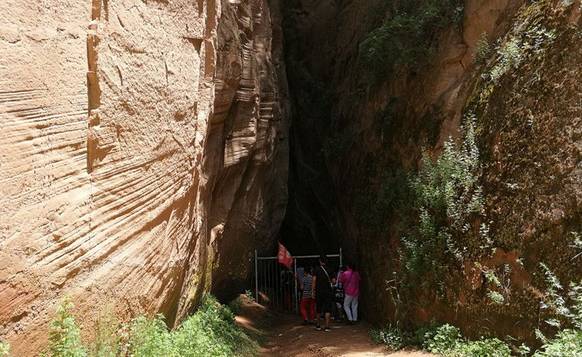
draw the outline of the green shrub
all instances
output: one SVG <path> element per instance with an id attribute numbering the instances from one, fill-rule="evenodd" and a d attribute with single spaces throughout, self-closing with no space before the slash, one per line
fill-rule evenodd
<path id="1" fill-rule="evenodd" d="M 233 299 L 230 303 L 229 301 L 228 307 L 232 313 L 236 315 L 240 314 L 242 307 L 242 302 L 240 296 L 235 299 Z"/>
<path id="2" fill-rule="evenodd" d="M 534 357 L 552 357 L 575 356 L 582 356 L 582 330 L 576 330 L 566 329 L 558 333 L 555 338 L 548 341 L 544 344 L 541 351 L 537 351 L 534 355 Z"/>
<path id="3" fill-rule="evenodd" d="M 558 278 L 547 265 L 540 263 L 541 268 L 546 282 L 546 289 L 540 305 L 541 316 L 539 317 L 552 329 L 562 329 L 553 338 L 549 339 L 538 329 L 535 330 L 536 335 L 544 344 L 541 350 L 534 353 L 534 357 L 582 356 L 582 283 L 570 282 L 567 288 L 562 285 Z M 572 234 L 574 241 L 573 248 L 577 249 L 579 237 L 576 233 Z"/>
<path id="4" fill-rule="evenodd" d="M 98 318 L 94 326 L 94 338 L 89 344 L 89 355 L 96 357 L 114 357 L 122 354 L 122 337 L 120 336 L 119 329 L 121 325 L 119 321 L 115 317 L 112 312 L 108 312 L 101 314 Z"/>
<path id="5" fill-rule="evenodd" d="M 463 2 L 458 0 L 431 0 L 422 2 L 412 1 L 403 3 L 396 15 L 384 21 L 382 25 L 369 33 L 360 44 L 360 59 L 365 68 L 378 79 L 382 79 L 391 72 L 395 65 L 417 65 L 433 50 L 434 33 L 452 24 L 461 22 L 463 10 Z"/>
<path id="6" fill-rule="evenodd" d="M 48 351 L 45 355 L 53 357 L 77 357 L 81 356 L 110 357 L 120 356 L 147 357 L 173 357 L 218 356 L 251 356 L 256 355 L 258 346 L 235 324 L 234 315 L 228 308 L 220 304 L 212 296 L 206 296 L 203 301 L 200 308 L 183 322 L 180 327 L 173 331 L 169 331 L 161 314 L 151 318 L 140 316 L 134 319 L 129 324 L 119 324 L 115 318 L 107 317 L 96 326 L 95 339 L 92 343 L 89 354 L 81 342 L 79 329 L 71 313 L 72 305 L 68 299 L 60 306 L 57 312 L 57 316 L 51 325 Z"/>
<path id="7" fill-rule="evenodd" d="M 375 343 L 382 344 L 386 346 L 390 349 L 395 351 L 399 350 L 404 347 L 406 342 L 406 338 L 402 330 L 396 325 L 389 324 L 386 327 L 378 329 L 373 329 L 369 332 L 372 339 Z"/>
<path id="8" fill-rule="evenodd" d="M 8 356 L 10 351 L 10 347 L 8 343 L 0 341 L 0 357 Z"/>
<path id="9" fill-rule="evenodd" d="M 181 346 L 189 346 L 193 349 L 180 348 L 184 355 L 196 355 L 196 353 L 206 351 L 207 355 L 218 356 L 246 356 L 256 354 L 257 346 L 242 330 L 235 325 L 234 320 L 234 316 L 231 311 L 220 304 L 213 297 L 207 297 L 204 301 L 200 309 L 190 318 L 186 320 L 183 324 L 176 332 L 176 345 Z M 198 334 L 196 340 L 197 347 L 188 344 L 187 340 L 192 340 L 192 336 Z"/>
<path id="10" fill-rule="evenodd" d="M 131 355 L 138 357 L 145 357 L 166 356 L 170 357 L 179 355 L 172 342 L 172 337 L 166 326 L 162 315 L 157 315 L 155 318 L 151 319 L 141 315 L 132 321 L 130 328 L 129 351 Z"/>
<path id="11" fill-rule="evenodd" d="M 492 48 L 489 42 L 487 33 L 483 33 L 476 44 L 474 56 L 475 63 L 481 64 L 485 63 L 490 56 L 492 52 Z"/>
<path id="12" fill-rule="evenodd" d="M 461 334 L 459 329 L 455 327 L 448 324 L 446 324 L 437 328 L 436 330 L 427 332 L 425 335 L 425 339 L 423 347 L 427 350 L 431 352 L 440 354 L 444 354 L 455 349 L 460 342 L 461 338 Z"/>
<path id="13" fill-rule="evenodd" d="M 465 341 L 456 346 L 455 350 L 450 352 L 450 356 L 467 357 L 511 357 L 511 349 L 506 343 L 496 338 L 490 338 L 488 339 L 483 339 L 475 341 Z"/>
<path id="14" fill-rule="evenodd" d="M 457 357 L 507 357 L 511 356 L 511 350 L 508 345 L 496 338 L 482 339 L 474 341 L 467 340 L 462 337 L 459 329 L 451 325 L 445 324 L 434 331 L 427 333 L 424 346 L 430 352 L 446 356 Z"/>
<path id="15" fill-rule="evenodd" d="M 255 301 L 254 293 L 250 290 L 246 289 L 248 290 L 245 290 L 245 295 L 248 300 L 252 302 L 256 302 Z"/>
<path id="16" fill-rule="evenodd" d="M 501 47 L 498 51 L 499 58 L 497 63 L 491 70 L 489 74 L 490 78 L 492 82 L 497 83 L 503 76 L 507 72 L 512 69 L 518 68 L 522 61 L 524 56 L 523 51 L 520 40 L 516 38 L 512 38 Z"/>
<path id="17" fill-rule="evenodd" d="M 166 327 L 161 315 L 154 319 L 148 319 L 144 317 L 137 318 L 132 324 L 130 342 L 130 353 L 137 357 L 174 356 L 247 356 L 256 354 L 257 346 L 234 322 L 234 315 L 230 310 L 219 303 L 213 297 L 207 296 L 196 313 L 185 320 L 177 330 L 169 332 Z"/>
<path id="18" fill-rule="evenodd" d="M 72 314 L 73 304 L 69 298 L 65 298 L 58 308 L 55 319 L 51 322 L 49 334 L 49 343 L 47 355 L 53 357 L 82 357 L 87 356 L 87 352 L 81 341 L 80 330 L 76 323 L 75 319 Z"/>
<path id="19" fill-rule="evenodd" d="M 409 333 L 400 329 L 397 325 L 389 325 L 382 329 L 372 330 L 370 333 L 373 340 L 377 343 L 383 344 L 393 350 L 399 350 L 406 346 L 422 346 L 423 349 L 435 354 L 452 357 L 507 357 L 511 356 L 511 349 L 507 344 L 496 338 L 481 339 L 473 341 L 463 338 L 459 329 L 448 324 L 438 326 L 433 325 L 419 329 L 414 333 Z"/>
<path id="20" fill-rule="evenodd" d="M 469 118 L 465 126 L 462 144 L 458 145 L 450 139 L 446 142 L 442 153 L 434 162 L 428 154 L 424 155 L 418 173 L 409 180 L 414 199 L 414 208 L 418 216 L 416 223 L 411 225 L 402 239 L 401 260 L 406 273 L 405 277 L 409 285 L 422 278 L 424 285 L 431 283 L 424 274 L 431 273 L 441 283 L 444 269 L 454 263 L 462 263 L 468 254 L 487 247 L 491 244 L 487 224 L 482 223 L 477 234 L 472 227 L 473 219 L 484 214 L 482 189 L 479 183 L 480 171 L 479 152 L 475 140 L 473 118 Z"/>
<path id="21" fill-rule="evenodd" d="M 537 23 L 532 19 L 530 23 L 524 23 L 521 27 L 522 31 L 512 34 L 497 50 L 497 59 L 495 64 L 484 78 L 488 78 L 494 83 L 498 83 L 505 74 L 518 68 L 528 56 L 539 56 L 543 54 L 545 50 L 556 38 L 556 29 L 548 29 Z M 532 6 L 538 6 L 535 2 Z"/>

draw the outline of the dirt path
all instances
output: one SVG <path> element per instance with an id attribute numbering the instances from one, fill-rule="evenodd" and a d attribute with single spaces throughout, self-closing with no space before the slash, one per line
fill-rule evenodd
<path id="1" fill-rule="evenodd" d="M 299 317 L 293 315 L 272 313 L 260 305 L 252 303 L 244 303 L 239 316 L 237 316 L 237 323 L 242 326 L 260 342 L 262 346 L 260 354 L 264 356 L 331 357 L 340 356 L 351 357 L 380 356 L 403 357 L 427 357 L 432 355 L 416 351 L 409 351 L 389 352 L 382 346 L 375 344 L 370 338 L 368 333 L 370 326 L 364 323 L 353 325 L 334 323 L 330 332 L 317 331 L 311 325 L 303 326 Z"/>

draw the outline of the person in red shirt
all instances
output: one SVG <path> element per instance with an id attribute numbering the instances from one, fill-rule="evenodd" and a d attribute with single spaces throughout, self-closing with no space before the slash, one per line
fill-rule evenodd
<path id="1" fill-rule="evenodd" d="M 349 323 L 355 323 L 358 319 L 358 304 L 360 289 L 360 283 L 361 277 L 354 264 L 347 265 L 347 270 L 340 275 L 340 281 L 343 285 L 345 294 L 344 305 L 344 309 Z"/>

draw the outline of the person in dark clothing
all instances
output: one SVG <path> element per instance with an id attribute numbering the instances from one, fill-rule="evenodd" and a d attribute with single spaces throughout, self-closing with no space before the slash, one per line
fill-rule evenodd
<path id="1" fill-rule="evenodd" d="M 316 330 L 322 330 L 320 322 L 323 314 L 325 321 L 324 331 L 330 331 L 329 325 L 333 303 L 332 282 L 331 284 L 330 272 L 328 270 L 326 257 L 322 255 L 319 259 L 319 265 L 316 269 L 313 284 L 315 288 L 314 293 L 316 301 L 317 315 L 317 321 Z"/>

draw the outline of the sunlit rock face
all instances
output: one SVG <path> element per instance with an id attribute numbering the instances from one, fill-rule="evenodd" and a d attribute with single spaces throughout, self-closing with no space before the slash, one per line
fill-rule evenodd
<path id="1" fill-rule="evenodd" d="M 0 335 L 11 343 L 15 356 L 38 352 L 46 343 L 47 324 L 63 295 L 72 296 L 82 327 L 90 329 L 98 312 L 111 308 L 123 318 L 140 312 L 163 312 L 172 325 L 190 311 L 203 292 L 213 290 L 213 281 L 229 281 L 223 266 L 246 267 L 236 270 L 237 282 L 246 279 L 249 254 L 256 246 L 268 245 L 284 213 L 286 199 L 287 143 L 286 87 L 280 57 L 281 38 L 277 36 L 277 11 L 271 12 L 266 1 L 114 1 L 79 1 L 53 0 L 34 2 L 11 0 L 0 3 L 0 127 Z"/>

